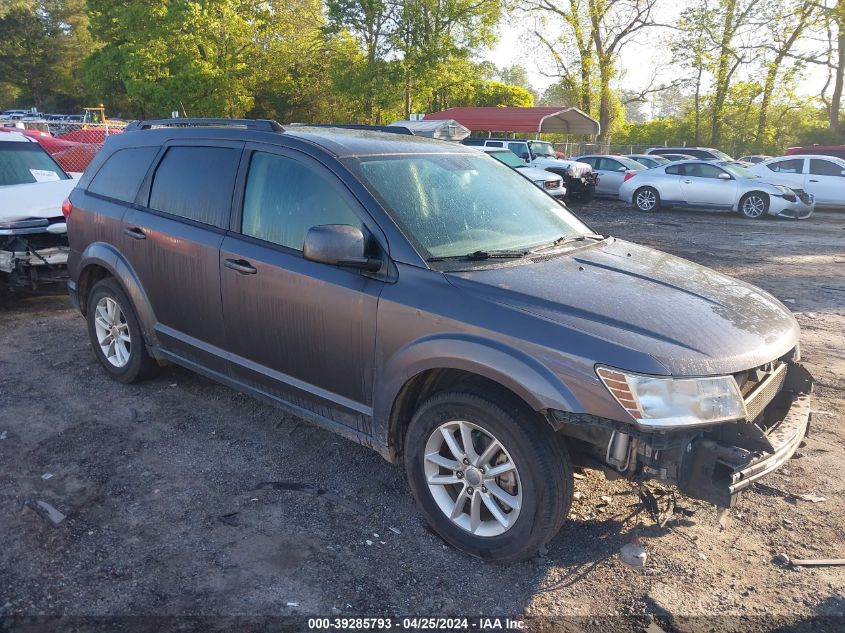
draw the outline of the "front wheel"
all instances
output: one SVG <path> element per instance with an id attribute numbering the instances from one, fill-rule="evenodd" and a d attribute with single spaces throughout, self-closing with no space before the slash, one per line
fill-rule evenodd
<path id="1" fill-rule="evenodd" d="M 434 530 L 445 540 L 462 551 L 486 560 L 511 561 L 531 557 L 558 532 L 569 512 L 573 479 L 570 459 L 562 440 L 547 423 L 506 398 L 459 391 L 447 391 L 435 395 L 422 405 L 411 422 L 405 441 L 406 470 L 412 492 L 420 509 Z"/>
<path id="2" fill-rule="evenodd" d="M 659 193 L 653 187 L 643 187 L 635 191 L 633 198 L 634 205 L 639 211 L 646 212 L 652 212 L 658 210 L 660 205 L 660 200 Z"/>
<path id="3" fill-rule="evenodd" d="M 751 192 L 742 197 L 739 204 L 740 213 L 745 217 L 751 219 L 759 219 L 767 214 L 769 205 L 769 199 L 765 194 L 757 192 Z"/>

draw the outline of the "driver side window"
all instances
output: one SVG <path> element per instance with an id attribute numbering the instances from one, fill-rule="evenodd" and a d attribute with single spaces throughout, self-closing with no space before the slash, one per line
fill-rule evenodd
<path id="1" fill-rule="evenodd" d="M 325 177 L 308 166 L 293 159 L 278 155 L 255 151 L 251 159 L 244 197 L 242 227 L 243 234 L 296 250 L 301 252 L 307 230 L 314 226 L 329 224 L 346 224 L 364 230 L 363 223 L 344 198 Z"/>

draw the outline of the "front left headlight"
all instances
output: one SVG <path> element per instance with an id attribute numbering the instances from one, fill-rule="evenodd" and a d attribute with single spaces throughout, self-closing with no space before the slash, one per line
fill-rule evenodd
<path id="1" fill-rule="evenodd" d="M 785 186 L 779 185 L 775 185 L 775 188 L 779 190 L 782 194 L 791 194 L 793 193 L 791 189 Z"/>
<path id="2" fill-rule="evenodd" d="M 659 377 L 625 372 L 607 367 L 597 367 L 596 373 L 614 398 L 640 426 L 660 430 L 707 425 L 745 418 L 747 414 L 745 404 L 735 379 L 731 376 L 688 378 Z"/>

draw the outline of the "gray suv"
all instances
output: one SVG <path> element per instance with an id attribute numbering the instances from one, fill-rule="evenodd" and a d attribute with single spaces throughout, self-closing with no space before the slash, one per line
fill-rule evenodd
<path id="1" fill-rule="evenodd" d="M 494 561 L 528 558 L 559 531 L 569 512 L 575 466 L 600 469 L 610 476 L 675 484 L 687 495 L 730 507 L 743 489 L 790 458 L 808 431 L 811 379 L 799 363 L 799 328 L 789 310 L 766 292 L 688 261 L 594 232 L 557 201 L 511 169 L 472 148 L 417 137 L 374 131 L 280 126 L 270 121 L 180 120 L 137 122 L 108 140 L 69 197 L 70 295 L 85 316 L 94 352 L 108 375 L 127 383 L 149 376 L 163 363 L 173 362 L 267 401 L 373 449 L 392 462 L 402 462 L 420 511 L 444 540 L 473 555 Z"/>

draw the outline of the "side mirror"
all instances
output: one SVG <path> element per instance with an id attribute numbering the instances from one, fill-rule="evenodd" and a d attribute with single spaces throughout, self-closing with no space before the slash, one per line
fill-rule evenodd
<path id="1" fill-rule="evenodd" d="M 730 180 L 732 179 L 731 175 L 725 172 L 721 172 L 720 174 L 719 172 L 718 178 L 724 180 Z"/>
<path id="2" fill-rule="evenodd" d="M 617 169 L 618 172 L 626 172 L 627 170 L 627 168 L 623 166 L 622 166 Z"/>
<path id="3" fill-rule="evenodd" d="M 366 242 L 361 229 L 348 225 L 333 224 L 316 226 L 308 230 L 303 245 L 303 257 L 308 260 L 336 266 L 345 266 L 373 272 L 378 271 L 382 264 L 381 260 L 366 257 Z"/>
<path id="4" fill-rule="evenodd" d="M 840 175 L 843 176 L 845 176 L 845 170 L 842 170 Z"/>
<path id="5" fill-rule="evenodd" d="M 528 152 L 524 152 L 521 154 L 521 158 L 527 162 L 530 161 L 530 155 Z"/>

